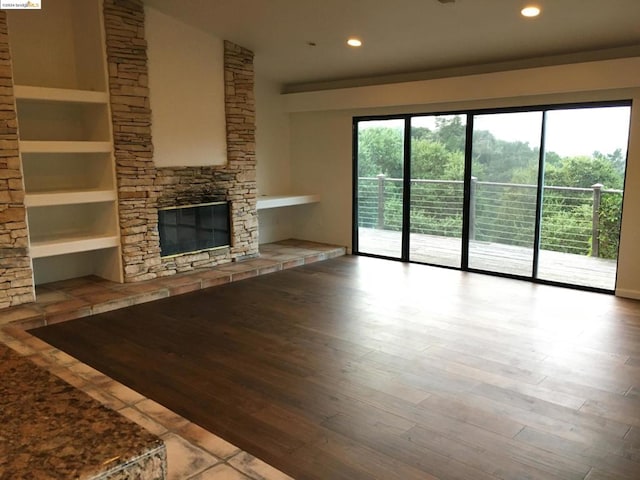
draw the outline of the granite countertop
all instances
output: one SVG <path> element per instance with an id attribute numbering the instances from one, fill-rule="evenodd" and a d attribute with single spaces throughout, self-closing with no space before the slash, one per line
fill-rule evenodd
<path id="1" fill-rule="evenodd" d="M 116 412 L 104 406 L 84 393 L 28 360 L 4 345 L 0 344 L 0 479 L 52 480 L 57 479 L 104 479 L 115 480 L 137 478 L 148 480 L 161 480 L 166 476 L 166 453 L 163 441 Z"/>

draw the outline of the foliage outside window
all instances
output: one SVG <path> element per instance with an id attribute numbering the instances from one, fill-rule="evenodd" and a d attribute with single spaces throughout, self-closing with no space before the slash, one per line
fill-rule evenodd
<path id="1" fill-rule="evenodd" d="M 617 258 L 625 161 L 621 149 L 611 152 L 594 152 L 589 156 L 562 156 L 552 150 L 545 153 L 545 187 L 543 195 L 543 216 L 541 238 L 541 249 L 585 255 L 591 254 L 593 196 L 591 192 L 593 184 L 603 184 L 599 221 L 599 257 Z M 532 245 L 530 224 L 534 216 L 539 150 L 525 142 L 498 140 L 490 131 L 474 131 L 474 172 L 476 184 L 475 239 L 517 245 Z M 465 127 L 460 115 L 437 119 L 435 128 L 413 127 L 411 132 L 412 178 L 411 232 L 460 238 L 462 221 L 461 200 L 464 188 L 460 180 L 464 169 Z M 402 184 L 403 164 L 402 153 L 403 129 L 371 126 L 358 132 L 359 226 L 402 230 Z M 381 180 L 385 189 L 382 207 L 376 199 Z M 384 225 L 379 225 L 378 208 L 384 208 Z M 418 179 L 447 181 L 451 183 L 426 182 Z"/>

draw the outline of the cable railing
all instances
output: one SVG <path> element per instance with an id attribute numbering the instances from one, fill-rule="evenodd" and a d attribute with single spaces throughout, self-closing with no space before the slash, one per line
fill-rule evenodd
<path id="1" fill-rule="evenodd" d="M 582 188 L 558 186 L 545 186 L 543 190 L 542 220 L 540 236 L 541 249 L 615 259 L 617 252 L 623 190 L 605 189 L 599 183 L 590 188 Z M 469 238 L 473 240 L 519 246 L 532 247 L 534 243 L 537 189 L 535 185 L 479 181 L 472 177 L 470 192 L 470 219 Z M 462 237 L 464 185 L 461 181 L 410 179 L 410 233 L 453 237 Z M 358 183 L 358 223 L 360 227 L 400 231 L 402 226 L 403 179 L 380 176 L 374 177 L 360 177 Z"/>

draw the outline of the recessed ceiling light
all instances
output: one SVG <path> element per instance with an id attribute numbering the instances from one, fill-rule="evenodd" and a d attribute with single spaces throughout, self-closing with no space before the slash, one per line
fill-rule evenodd
<path id="1" fill-rule="evenodd" d="M 536 17 L 541 14 L 541 10 L 538 6 L 532 5 L 530 5 L 525 7 L 521 10 L 521 14 L 526 17 Z"/>
<path id="2" fill-rule="evenodd" d="M 347 44 L 350 46 L 355 47 L 359 47 L 362 45 L 362 41 L 360 39 L 353 37 L 352 37 L 347 40 Z"/>

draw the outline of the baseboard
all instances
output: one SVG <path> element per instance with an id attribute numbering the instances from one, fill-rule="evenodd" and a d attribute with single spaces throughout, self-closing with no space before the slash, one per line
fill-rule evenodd
<path id="1" fill-rule="evenodd" d="M 619 289 L 619 288 L 615 290 L 615 295 L 619 297 L 622 297 L 632 299 L 640 300 L 640 291 L 636 290 L 624 289 Z"/>

